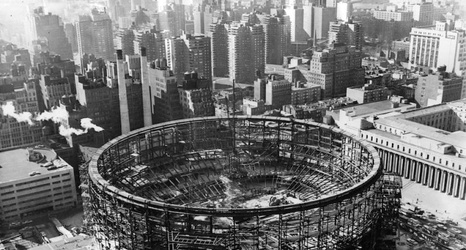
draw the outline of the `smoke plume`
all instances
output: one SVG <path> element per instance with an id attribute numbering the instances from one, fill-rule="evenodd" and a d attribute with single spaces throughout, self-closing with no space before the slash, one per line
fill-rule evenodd
<path id="1" fill-rule="evenodd" d="M 69 138 L 72 134 L 79 135 L 86 133 L 91 129 L 93 129 L 97 132 L 103 131 L 104 129 L 92 123 L 92 118 L 85 118 L 81 119 L 81 127 L 84 129 L 78 129 L 70 127 L 68 122 L 69 120 L 69 114 L 64 106 L 54 108 L 50 111 L 46 111 L 34 117 L 30 112 L 16 113 L 15 108 L 12 102 L 7 102 L 6 105 L 2 105 L 3 114 L 15 118 L 19 122 L 26 122 L 30 125 L 34 125 L 33 120 L 40 121 L 52 121 L 59 125 L 59 134 L 67 138 Z"/>
<path id="2" fill-rule="evenodd" d="M 90 118 L 84 118 L 82 119 L 81 120 L 81 127 L 83 128 L 87 131 L 92 128 L 93 129 L 97 132 L 103 131 L 104 130 L 103 128 L 96 125 L 92 123 L 92 119 Z"/>
<path id="3" fill-rule="evenodd" d="M 9 116 L 14 118 L 19 122 L 26 122 L 30 125 L 34 125 L 34 123 L 32 120 L 32 115 L 30 112 L 16 113 L 15 108 L 12 102 L 7 102 L 6 104 L 1 106 L 1 107 L 3 111 L 3 115 Z"/>

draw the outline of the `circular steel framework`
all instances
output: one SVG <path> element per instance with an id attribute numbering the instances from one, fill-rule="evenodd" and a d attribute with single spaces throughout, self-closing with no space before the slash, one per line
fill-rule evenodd
<path id="1" fill-rule="evenodd" d="M 209 118 L 199 118 L 180 120 L 147 127 L 116 138 L 100 148 L 89 164 L 88 199 L 85 209 L 85 221 L 102 246 L 109 249 L 353 249 L 358 246 L 369 247 L 374 245 L 372 234 L 380 218 L 381 205 L 378 201 L 380 196 L 382 169 L 377 152 L 366 142 L 336 128 L 320 124 L 285 118 L 261 117 Z"/>

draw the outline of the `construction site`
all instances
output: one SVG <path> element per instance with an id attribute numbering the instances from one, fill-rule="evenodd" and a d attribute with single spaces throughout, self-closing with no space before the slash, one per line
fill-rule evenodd
<path id="1" fill-rule="evenodd" d="M 385 233 L 392 234 L 396 231 L 400 201 L 400 183 L 397 177 L 384 173 L 377 151 L 366 142 L 336 128 L 316 123 L 286 118 L 261 116 L 241 117 L 227 118 L 195 118 L 163 123 L 140 129 L 114 139 L 99 149 L 87 168 L 81 172 L 83 183 L 84 223 L 88 230 L 95 236 L 103 249 L 375 249 L 376 243 Z"/>

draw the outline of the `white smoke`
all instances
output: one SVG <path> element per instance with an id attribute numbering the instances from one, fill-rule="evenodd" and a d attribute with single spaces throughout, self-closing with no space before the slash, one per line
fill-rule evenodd
<path id="1" fill-rule="evenodd" d="M 30 125 L 34 125 L 34 123 L 32 120 L 32 115 L 30 112 L 16 113 L 15 108 L 15 107 L 12 102 L 7 102 L 6 104 L 1 106 L 1 107 L 3 111 L 3 115 L 9 116 L 14 118 L 19 122 L 26 122 Z"/>
<path id="2" fill-rule="evenodd" d="M 85 118 L 81 119 L 81 127 L 82 127 L 87 131 L 92 128 L 93 129 L 97 132 L 103 131 L 104 130 L 103 128 L 92 123 L 92 119 L 90 118 Z"/>
<path id="3" fill-rule="evenodd" d="M 64 106 L 60 106 L 60 107 L 55 108 L 50 111 L 45 111 L 37 116 L 36 118 L 35 116 L 35 120 L 40 121 L 44 121 L 49 120 L 53 121 L 53 122 L 61 125 L 69 123 L 68 122 L 69 116 L 68 112 Z"/>
<path id="4" fill-rule="evenodd" d="M 70 127 L 68 122 L 69 120 L 69 114 L 64 106 L 54 108 L 50 111 L 46 111 L 34 117 L 30 112 L 16 113 L 15 108 L 12 102 L 7 102 L 6 105 L 2 105 L 3 114 L 15 118 L 19 122 L 26 122 L 30 125 L 34 125 L 33 120 L 40 121 L 52 121 L 59 125 L 59 134 L 67 138 L 69 138 L 72 134 L 79 135 L 86 133 L 91 129 L 93 129 L 97 132 L 103 131 L 103 128 L 92 123 L 92 118 L 85 118 L 81 119 L 81 127 L 84 129 L 78 129 Z"/>

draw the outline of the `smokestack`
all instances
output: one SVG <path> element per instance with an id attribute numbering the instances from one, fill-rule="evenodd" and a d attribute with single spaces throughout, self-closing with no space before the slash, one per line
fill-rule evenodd
<path id="1" fill-rule="evenodd" d="M 125 79 L 125 72 L 123 60 L 123 54 L 122 50 L 118 50 L 116 51 L 117 57 L 117 70 L 118 86 L 120 106 L 121 126 L 121 130 L 122 134 L 126 134 L 126 133 L 130 132 L 130 122 L 128 103 L 127 95 L 127 91 Z"/>
<path id="2" fill-rule="evenodd" d="M 140 59 L 141 65 L 141 77 L 143 104 L 143 108 L 144 126 L 148 126 L 152 125 L 152 116 L 151 93 L 149 84 L 148 69 L 146 52 L 146 48 L 145 47 L 141 47 L 141 55 Z"/>

